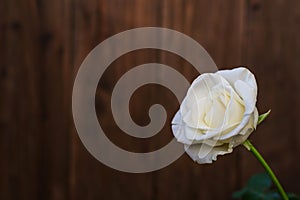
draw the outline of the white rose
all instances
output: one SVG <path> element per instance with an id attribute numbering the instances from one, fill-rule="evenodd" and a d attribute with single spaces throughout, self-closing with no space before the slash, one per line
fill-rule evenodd
<path id="1" fill-rule="evenodd" d="M 182 103 L 179 110 L 172 121 L 172 127 L 173 133 L 179 142 L 183 143 L 185 150 L 191 158 L 199 163 L 212 163 L 212 160 L 216 160 L 218 155 L 223 155 L 232 152 L 234 147 L 243 143 L 253 131 L 256 127 L 258 119 L 258 113 L 256 108 L 257 86 L 254 75 L 247 68 L 237 68 L 230 70 L 221 70 L 215 73 L 209 73 L 203 74 L 196 78 L 188 90 L 187 94 Z"/>

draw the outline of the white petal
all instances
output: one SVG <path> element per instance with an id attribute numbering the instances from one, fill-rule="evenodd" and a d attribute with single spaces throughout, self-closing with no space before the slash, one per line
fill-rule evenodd
<path id="1" fill-rule="evenodd" d="M 182 124 L 182 119 L 181 115 L 180 110 L 178 111 L 177 112 L 173 118 L 171 123 L 174 124 Z"/>
<path id="2" fill-rule="evenodd" d="M 179 110 L 175 115 L 172 121 L 172 130 L 173 134 L 177 140 L 177 141 L 182 143 L 185 144 L 191 144 L 192 142 L 192 140 L 189 140 L 185 135 L 185 128 L 186 126 L 182 120 L 181 115 Z"/>
<path id="3" fill-rule="evenodd" d="M 256 129 L 258 121 L 259 114 L 257 109 L 256 106 L 253 114 L 254 120 L 254 128 Z"/>
<path id="4" fill-rule="evenodd" d="M 213 90 L 220 90 L 224 91 L 230 90 L 227 88 L 232 88 L 228 82 L 221 76 L 216 74 L 212 74 L 208 73 L 209 74 L 203 74 L 198 77 L 192 84 L 188 91 L 186 96 L 183 101 L 180 107 L 181 115 L 182 113 L 183 120 L 188 126 L 199 129 L 204 130 L 209 130 L 214 127 L 212 127 L 207 124 L 205 119 L 205 115 L 209 110 L 213 106 L 214 111 L 216 109 L 220 110 L 220 108 L 217 108 L 212 105 L 213 104 L 214 94 Z M 217 88 L 214 86 L 218 86 L 221 85 L 221 88 Z M 219 116 L 223 114 L 217 115 Z M 222 120 L 223 122 L 223 117 Z"/>
<path id="5" fill-rule="evenodd" d="M 245 106 L 245 114 L 248 114 L 253 112 L 255 108 L 257 95 L 257 88 L 253 88 L 251 87 L 246 83 L 242 81 L 238 81 L 233 85 L 235 85 L 235 89 L 238 94 L 240 95 L 244 102 Z"/>
<path id="6" fill-rule="evenodd" d="M 172 130 L 173 134 L 177 140 L 179 142 L 190 145 L 190 144 L 199 143 L 206 143 L 213 146 L 223 144 L 212 140 L 210 142 L 209 138 L 211 138 L 218 134 L 219 134 L 219 130 L 211 130 L 211 131 L 207 133 L 203 133 L 201 130 L 190 127 L 185 124 L 181 117 L 180 109 L 175 115 L 172 121 Z"/>
<path id="7" fill-rule="evenodd" d="M 240 68 L 236 68 L 229 70 L 219 70 L 219 71 L 215 73 L 218 74 L 225 78 L 233 87 L 234 85 L 234 83 L 239 80 L 244 82 L 248 84 L 249 86 L 253 88 L 257 88 L 257 86 L 256 82 L 255 77 L 248 69 L 243 67 L 238 67 Z"/>
<path id="8" fill-rule="evenodd" d="M 248 124 L 251 117 L 251 115 L 244 115 L 244 116 L 240 124 L 234 129 L 230 132 L 224 135 L 220 135 L 215 137 L 214 139 L 219 140 L 225 140 L 239 134 L 244 127 Z"/>
<path id="9" fill-rule="evenodd" d="M 245 102 L 246 114 L 249 114 L 253 112 L 255 107 L 257 95 L 257 84 L 255 78 L 255 77 L 248 69 L 241 67 L 240 68 L 236 68 L 231 70 L 221 70 L 215 73 L 220 75 L 226 79 L 234 88 L 239 95 L 243 100 Z"/>
<path id="10" fill-rule="evenodd" d="M 233 137 L 232 138 L 230 144 L 232 144 L 234 147 L 239 145 L 243 143 L 250 135 L 255 129 L 257 124 L 258 113 L 256 107 L 255 110 L 257 112 L 253 112 L 248 123 L 239 133 L 239 134 Z"/>
<path id="11" fill-rule="evenodd" d="M 198 99 L 192 94 L 191 94 L 186 98 L 184 99 L 181 105 L 180 110 L 182 114 L 183 120 L 187 125 L 194 128 L 198 128 L 203 130 L 207 130 L 211 128 L 204 122 L 204 117 L 208 107 L 209 107 L 209 103 L 207 102 L 206 98 Z"/>
<path id="12" fill-rule="evenodd" d="M 204 144 L 194 144 L 194 145 L 187 146 L 189 145 L 185 145 L 185 150 L 190 157 L 195 161 L 200 164 L 209 163 L 213 163 L 211 162 L 217 160 L 217 156 L 227 154 L 232 152 L 234 150 L 228 144 L 220 146 L 214 147 Z"/>
<path id="13" fill-rule="evenodd" d="M 237 93 L 232 89 L 230 96 L 230 101 L 228 105 L 227 104 L 225 119 L 226 117 L 226 124 L 236 124 L 241 122 L 243 118 L 245 111 L 245 105 L 244 103 Z"/>

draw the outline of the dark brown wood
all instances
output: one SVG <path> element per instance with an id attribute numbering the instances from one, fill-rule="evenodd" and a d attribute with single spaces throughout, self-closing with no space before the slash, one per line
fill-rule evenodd
<path id="1" fill-rule="evenodd" d="M 1 190 L 2 199 L 67 199 L 69 194 L 69 175 L 70 135 L 71 119 L 70 100 L 72 80 L 70 76 L 72 67 L 70 53 L 69 29 L 70 21 L 67 10 L 71 8 L 68 2 L 58 1 L 54 2 L 18 1 L 6 1 L 3 24 L 4 30 L 3 44 L 0 50 L 4 52 L 1 62 L 1 69 L 3 73 L 1 80 L 3 91 L 1 107 L 1 145 L 4 149 L 1 153 L 1 168 L 1 182 L 3 186 Z"/>
<path id="2" fill-rule="evenodd" d="M 224 1 L 215 1 L 212 4 L 207 1 L 179 1 L 165 0 L 163 4 L 163 26 L 169 28 L 177 30 L 190 36 L 199 42 L 210 54 L 219 67 L 226 66 L 237 66 L 241 61 L 241 56 L 243 8 L 243 1 L 233 1 L 229 4 Z M 190 162 L 190 158 L 186 155 L 167 168 L 159 171 L 158 182 L 158 199 L 220 199 L 229 198 L 234 190 L 239 187 L 239 177 L 237 172 L 239 168 L 238 157 L 236 153 L 226 157 L 221 157 L 217 162 L 212 165 L 200 165 Z M 171 59 L 162 55 L 162 62 L 166 62 L 170 67 L 179 66 L 177 69 L 192 81 L 199 74 L 194 71 L 192 71 L 193 67 L 175 58 Z M 164 187 L 167 185 L 171 188 L 177 188 L 171 192 Z M 170 99 L 166 102 L 174 102 L 174 107 L 178 109 L 178 104 Z M 209 192 L 214 187 L 218 188 L 218 192 Z M 167 99 L 163 95 L 161 99 Z"/>
<path id="3" fill-rule="evenodd" d="M 298 34 L 300 30 L 299 25 L 300 14 L 297 8 L 300 4 L 300 1 L 291 1 L 288 3 L 278 0 L 274 1 L 249 1 L 247 5 L 245 36 L 245 50 L 243 62 L 247 65 L 254 71 L 257 78 L 259 87 L 258 108 L 260 112 L 264 112 L 271 108 L 272 110 L 270 117 L 257 131 L 252 137 L 254 142 L 263 153 L 273 168 L 288 191 L 298 191 L 299 165 L 299 139 L 299 123 L 297 117 L 297 113 L 299 110 L 299 103 L 300 99 L 299 92 L 300 81 L 298 76 L 300 59 L 299 55 L 300 51 L 299 47 L 300 41 Z M 256 162 L 254 158 L 248 156 L 248 152 L 243 153 L 243 164 L 241 170 L 243 170 L 243 182 L 254 172 L 263 170 Z"/>
<path id="4" fill-rule="evenodd" d="M 197 165 L 186 154 L 169 166 L 158 171 L 144 174 L 131 174 L 117 171 L 98 162 L 83 146 L 77 134 L 73 123 L 71 107 L 71 98 L 74 79 L 82 61 L 93 48 L 108 37 L 131 28 L 150 26 L 166 27 L 187 34 L 200 43 L 210 54 L 220 69 L 243 65 L 248 66 L 256 75 L 259 87 L 258 106 L 260 113 L 272 109 L 271 115 L 250 138 L 266 158 L 288 191 L 300 194 L 298 185 L 300 161 L 299 155 L 300 150 L 300 127 L 298 118 L 300 97 L 300 82 L 298 77 L 300 60 L 300 25 L 300 3 L 296 0 L 287 1 L 277 0 L 217 0 L 211 1 L 199 0 L 130 0 L 126 1 L 118 0 L 73 0 L 33 1 L 1 0 L 0 5 L 0 156 L 0 199 L 53 199 L 57 200 L 64 199 L 201 199 L 209 200 L 230 199 L 232 192 L 241 188 L 252 174 L 263 171 L 262 167 L 249 152 L 242 147 L 237 147 L 232 154 L 219 157 L 218 161 L 211 165 Z M 168 114 L 167 122 L 159 134 L 150 139 L 136 139 L 125 134 L 115 125 L 110 108 L 111 95 L 114 85 L 125 72 L 138 65 L 151 62 L 163 63 L 177 69 L 191 82 L 198 74 L 192 65 L 183 59 L 171 53 L 150 49 L 135 51 L 122 56 L 112 63 L 99 82 L 96 97 L 96 108 L 99 121 L 110 140 L 122 148 L 137 152 L 146 152 L 160 148 L 173 138 L 169 124 L 179 105 L 171 91 L 156 85 L 149 85 L 142 87 L 132 96 L 130 108 L 133 120 L 141 125 L 149 124 L 148 107 L 155 103 L 164 105 Z"/>

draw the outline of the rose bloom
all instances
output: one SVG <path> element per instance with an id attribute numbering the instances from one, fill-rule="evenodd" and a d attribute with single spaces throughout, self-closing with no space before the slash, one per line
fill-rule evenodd
<path id="1" fill-rule="evenodd" d="M 243 143 L 249 136 L 257 126 L 258 116 L 258 112 L 256 107 L 257 89 L 256 81 L 254 75 L 246 68 L 241 67 L 230 70 L 221 70 L 215 73 L 208 73 L 202 74 L 193 81 L 181 105 L 179 110 L 172 121 L 172 127 L 173 133 L 179 143 L 183 143 L 186 152 L 193 160 L 199 163 L 212 163 L 213 160 L 216 160 L 218 155 L 222 155 L 233 152 L 233 148 Z"/>

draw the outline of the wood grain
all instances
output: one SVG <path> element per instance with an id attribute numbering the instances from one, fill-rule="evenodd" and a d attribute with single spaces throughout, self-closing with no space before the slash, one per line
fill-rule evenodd
<path id="1" fill-rule="evenodd" d="M 200 43 L 210 54 L 220 69 L 246 65 L 256 75 L 259 87 L 258 106 L 260 113 L 272 108 L 271 116 L 258 129 L 251 138 L 275 170 L 287 190 L 300 194 L 298 185 L 300 161 L 298 154 L 300 150 L 300 127 L 298 118 L 300 97 L 299 90 L 300 54 L 300 22 L 299 1 L 267 0 L 215 0 L 211 1 L 199 0 L 130 0 L 126 1 L 118 0 L 55 0 L 51 1 L 31 0 L 22 1 L 12 0 L 1 0 L 0 5 L 0 180 L 0 199 L 53 199 L 57 200 L 64 199 L 194 199 L 216 200 L 230 199 L 232 192 L 241 188 L 250 176 L 263 170 L 259 163 L 242 147 L 237 147 L 232 154 L 221 157 L 212 165 L 200 165 L 193 163 L 186 154 L 169 166 L 156 172 L 141 174 L 132 174 L 120 172 L 103 165 L 91 156 L 81 142 L 74 127 L 71 108 L 72 87 L 77 71 L 85 57 L 94 47 L 107 38 L 122 31 L 137 27 L 156 26 L 173 29 L 188 35 Z M 130 107 L 132 118 L 137 124 L 144 125 L 149 124 L 148 108 L 157 102 L 165 107 L 168 114 L 167 122 L 160 133 L 150 139 L 137 139 L 124 134 L 114 122 L 110 107 L 111 94 L 115 84 L 124 73 L 138 65 L 151 62 L 156 62 L 168 65 L 179 71 L 191 82 L 198 74 L 191 64 L 172 53 L 153 49 L 146 49 L 132 52 L 121 56 L 113 62 L 100 80 L 96 96 L 96 108 L 99 121 L 110 140 L 122 148 L 136 152 L 146 152 L 161 148 L 173 138 L 169 124 L 179 105 L 172 92 L 163 87 L 152 84 L 139 88 L 132 97 Z"/>
<path id="2" fill-rule="evenodd" d="M 246 50 L 243 62 L 247 64 L 255 72 L 258 82 L 259 88 L 258 109 L 262 112 L 272 109 L 269 119 L 261 126 L 253 137 L 254 142 L 263 153 L 282 181 L 288 191 L 298 191 L 297 177 L 299 177 L 299 170 L 295 169 L 299 166 L 299 158 L 296 153 L 300 151 L 299 146 L 299 124 L 297 120 L 296 114 L 299 110 L 299 97 L 299 80 L 298 76 L 299 68 L 299 39 L 297 36 L 300 30 L 298 25 L 300 14 L 296 8 L 298 7 L 300 2 L 296 1 L 291 1 L 288 3 L 279 0 L 277 1 L 249 1 L 247 7 L 247 25 L 245 28 L 245 44 Z M 254 172 L 263 170 L 255 161 L 253 158 L 248 158 L 247 153 L 244 155 L 243 164 L 244 175 L 243 179 L 247 179 Z"/>

